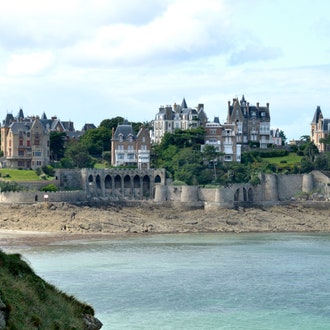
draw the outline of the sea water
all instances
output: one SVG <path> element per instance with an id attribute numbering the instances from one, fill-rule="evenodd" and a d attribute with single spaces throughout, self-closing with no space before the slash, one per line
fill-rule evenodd
<path id="1" fill-rule="evenodd" d="M 288 329 L 330 329 L 330 234 L 225 234 L 195 234 L 151 235 L 122 238 L 77 240 L 30 248 L 19 251 L 39 275 L 62 290 L 93 306 L 99 319 L 104 323 L 102 330 L 125 329 L 240 329 L 248 330 Z"/>

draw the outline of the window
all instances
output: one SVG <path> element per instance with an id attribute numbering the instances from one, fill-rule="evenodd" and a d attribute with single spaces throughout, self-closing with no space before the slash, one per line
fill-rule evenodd
<path id="1" fill-rule="evenodd" d="M 124 154 L 121 153 L 117 155 L 117 159 L 119 160 L 123 160 L 124 158 Z"/>
<path id="2" fill-rule="evenodd" d="M 117 150 L 123 151 L 124 150 L 124 146 L 122 145 L 117 145 Z"/>
<path id="3" fill-rule="evenodd" d="M 24 150 L 18 150 L 18 156 L 24 156 Z"/>
<path id="4" fill-rule="evenodd" d="M 132 151 L 134 149 L 133 146 L 134 145 L 128 145 L 127 148 L 127 150 Z"/>
<path id="5" fill-rule="evenodd" d="M 127 156 L 127 157 L 129 160 L 133 160 L 135 157 L 134 158 L 134 153 L 129 153 Z"/>
<path id="6" fill-rule="evenodd" d="M 40 150 L 36 150 L 34 153 L 34 156 L 37 157 L 41 157 L 42 156 L 42 152 Z"/>
<path id="7" fill-rule="evenodd" d="M 27 140 L 27 146 L 30 147 L 30 140 Z"/>
<path id="8" fill-rule="evenodd" d="M 39 145 L 40 143 L 39 133 L 37 132 L 36 132 L 34 141 L 34 145 Z"/>

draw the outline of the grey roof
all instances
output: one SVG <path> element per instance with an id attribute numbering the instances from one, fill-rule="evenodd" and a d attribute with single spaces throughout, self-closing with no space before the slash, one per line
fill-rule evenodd
<path id="1" fill-rule="evenodd" d="M 13 114 L 9 114 L 7 113 L 5 120 L 3 122 L 3 126 L 7 127 L 10 126 L 11 123 L 14 122 L 15 119 L 14 118 Z"/>
<path id="2" fill-rule="evenodd" d="M 183 98 L 181 105 L 181 109 L 187 109 L 188 108 L 185 98 Z"/>
<path id="3" fill-rule="evenodd" d="M 120 136 L 121 134 L 124 140 L 130 135 L 135 139 L 135 136 L 132 125 L 130 124 L 125 124 L 121 125 L 118 125 L 114 134 L 113 140 L 118 140 Z"/>
<path id="4" fill-rule="evenodd" d="M 21 131 L 26 131 L 30 130 L 32 126 L 32 122 L 14 122 L 10 125 L 11 131 L 12 129 L 13 134 L 17 134 Z"/>
<path id="5" fill-rule="evenodd" d="M 326 132 L 328 131 L 328 132 L 330 131 L 329 127 L 330 129 L 330 119 L 324 119 L 323 121 L 322 130 Z"/>
<path id="6" fill-rule="evenodd" d="M 317 110 L 316 108 L 312 122 L 312 124 L 316 124 L 319 120 L 321 114 L 322 116 L 322 112 L 320 106 L 317 106 Z"/>

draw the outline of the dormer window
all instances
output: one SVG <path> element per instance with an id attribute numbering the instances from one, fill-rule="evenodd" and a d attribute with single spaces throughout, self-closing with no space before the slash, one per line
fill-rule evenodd
<path id="1" fill-rule="evenodd" d="M 266 113 L 265 112 L 261 112 L 261 117 L 265 117 L 266 115 Z"/>
<path id="2" fill-rule="evenodd" d="M 123 142 L 123 134 L 119 134 L 119 142 Z"/>
<path id="3" fill-rule="evenodd" d="M 128 137 L 128 141 L 131 142 L 133 141 L 133 136 L 130 134 Z"/>

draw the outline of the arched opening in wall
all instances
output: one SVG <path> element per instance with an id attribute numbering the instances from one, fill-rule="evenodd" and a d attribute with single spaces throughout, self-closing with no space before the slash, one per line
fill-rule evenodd
<path id="1" fill-rule="evenodd" d="M 132 186 L 131 181 L 131 177 L 129 175 L 125 175 L 124 180 L 124 195 L 127 196 L 131 196 L 131 192 L 132 192 L 131 190 Z"/>
<path id="2" fill-rule="evenodd" d="M 150 177 L 146 175 L 143 178 L 143 197 L 148 198 L 152 197 L 151 196 L 150 183 Z"/>
<path id="3" fill-rule="evenodd" d="M 249 188 L 248 193 L 248 201 L 252 202 L 254 200 L 253 196 L 253 192 L 252 188 Z"/>
<path id="4" fill-rule="evenodd" d="M 142 199 L 141 196 L 141 180 L 139 175 L 135 175 L 133 179 L 133 186 L 134 192 L 133 190 L 134 196 L 137 199 Z"/>
<path id="5" fill-rule="evenodd" d="M 90 175 L 88 177 L 88 183 L 93 183 L 93 177 L 94 176 Z"/>
<path id="6" fill-rule="evenodd" d="M 239 189 L 237 189 L 234 195 L 234 201 L 239 201 Z"/>
<path id="7" fill-rule="evenodd" d="M 140 176 L 136 175 L 135 175 L 133 180 L 133 184 L 134 188 L 140 188 Z"/>
<path id="8" fill-rule="evenodd" d="M 121 187 L 121 179 L 120 175 L 116 175 L 114 179 L 115 189 L 120 189 Z"/>
<path id="9" fill-rule="evenodd" d="M 95 179 L 96 189 L 97 189 L 97 193 L 100 194 L 102 190 L 101 185 L 101 180 L 100 175 L 97 175 Z"/>
<path id="10" fill-rule="evenodd" d="M 155 183 L 161 183 L 161 179 L 160 175 L 156 175 L 155 178 Z"/>
<path id="11" fill-rule="evenodd" d="M 131 188 L 131 179 L 129 175 L 126 175 L 124 178 L 124 188 Z"/>
<path id="12" fill-rule="evenodd" d="M 106 191 L 108 191 L 112 189 L 112 179 L 110 175 L 106 175 L 104 182 Z"/>
<path id="13" fill-rule="evenodd" d="M 247 200 L 247 191 L 245 187 L 243 187 L 243 199 L 245 203 Z"/>

